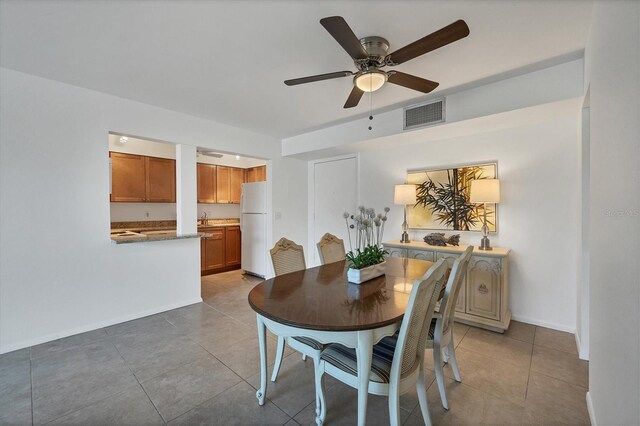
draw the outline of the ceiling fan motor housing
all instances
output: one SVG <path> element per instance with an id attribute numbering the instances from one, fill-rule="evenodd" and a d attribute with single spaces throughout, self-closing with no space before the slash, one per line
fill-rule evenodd
<path id="1" fill-rule="evenodd" d="M 371 68 L 378 68 L 385 65 L 384 59 L 389 49 L 389 43 L 385 38 L 376 36 L 370 36 L 359 39 L 359 41 L 367 53 L 368 57 L 364 59 L 355 60 L 355 64 L 359 69 L 364 70 Z"/>

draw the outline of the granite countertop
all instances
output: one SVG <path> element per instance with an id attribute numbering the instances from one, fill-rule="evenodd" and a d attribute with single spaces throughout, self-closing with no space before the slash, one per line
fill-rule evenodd
<path id="1" fill-rule="evenodd" d="M 208 237 L 212 235 L 200 231 L 196 233 L 178 235 L 176 231 L 176 220 L 169 220 L 165 221 L 143 221 L 111 222 L 111 238 L 112 242 L 118 244 L 183 239 Z M 239 219 L 235 218 L 228 218 L 226 219 L 208 219 L 205 224 L 197 223 L 198 230 L 216 227 L 239 226 Z"/>
<path id="2" fill-rule="evenodd" d="M 201 238 L 209 236 L 209 234 L 203 233 L 186 234 L 178 235 L 175 230 L 171 231 L 147 231 L 147 233 L 138 233 L 128 232 L 118 235 L 112 235 L 111 238 L 112 243 L 118 244 L 129 243 L 134 243 L 169 240 L 186 239 Z"/>

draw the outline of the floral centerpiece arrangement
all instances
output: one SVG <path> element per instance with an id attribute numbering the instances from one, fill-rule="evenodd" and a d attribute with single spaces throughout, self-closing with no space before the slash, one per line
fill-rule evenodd
<path id="1" fill-rule="evenodd" d="M 350 251 L 345 255 L 349 265 L 348 276 L 349 282 L 356 283 L 360 283 L 384 274 L 384 267 L 385 255 L 389 253 L 381 247 L 384 231 L 384 227 L 387 220 L 387 213 L 391 210 L 387 207 L 384 208 L 384 213 L 376 213 L 374 209 L 359 205 L 357 214 L 353 215 L 347 212 L 343 214 L 347 228 Z M 352 238 L 352 229 L 354 232 L 354 238 Z M 355 250 L 353 243 L 355 239 Z"/>

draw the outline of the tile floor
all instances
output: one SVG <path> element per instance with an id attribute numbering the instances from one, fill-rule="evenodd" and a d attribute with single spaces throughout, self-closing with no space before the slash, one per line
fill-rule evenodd
<path id="1" fill-rule="evenodd" d="M 303 362 L 298 354 L 288 350 L 277 383 L 269 383 L 268 401 L 262 408 L 257 405 L 255 390 L 259 382 L 258 345 L 255 330 L 255 317 L 246 300 L 247 293 L 259 280 L 235 272 L 203 277 L 203 303 L 47 343 L 0 356 L 0 424 L 102 424 L 151 425 L 155 424 L 282 425 L 313 425 L 315 415 L 312 361 Z M 449 368 L 445 368 L 450 409 L 446 412 L 441 405 L 430 361 L 427 377 L 428 397 L 433 424 L 589 424 L 585 396 L 588 385 L 588 363 L 578 359 L 573 335 L 512 321 L 509 331 L 503 335 L 457 324 L 454 332 L 463 383 L 456 383 Z M 327 380 L 328 409 L 327 424 L 351 425 L 356 423 L 356 391 L 334 380 Z M 405 425 L 423 424 L 416 394 L 412 392 L 401 398 L 401 418 Z M 389 424 L 386 397 L 369 396 L 368 425 Z M 270 364 L 274 359 L 275 340 L 270 336 Z"/>

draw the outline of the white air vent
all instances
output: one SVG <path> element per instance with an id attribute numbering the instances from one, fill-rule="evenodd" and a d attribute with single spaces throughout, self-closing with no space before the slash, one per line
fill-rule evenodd
<path id="1" fill-rule="evenodd" d="M 405 130 L 440 123 L 445 121 L 445 99 L 439 99 L 441 100 L 432 101 L 428 103 L 419 105 L 415 105 L 404 108 L 404 125 L 403 127 Z"/>

